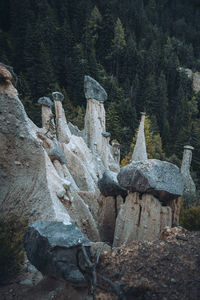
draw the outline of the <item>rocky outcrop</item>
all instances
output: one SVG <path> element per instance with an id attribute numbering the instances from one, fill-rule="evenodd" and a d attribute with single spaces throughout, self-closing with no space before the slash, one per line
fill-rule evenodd
<path id="1" fill-rule="evenodd" d="M 99 241 L 99 235 L 96 223 L 86 203 L 78 194 L 79 188 L 65 164 L 66 158 L 62 149 L 55 146 L 53 140 L 44 135 L 43 131 L 35 126 L 28 118 L 18 97 L 9 96 L 2 94 L 0 95 L 1 111 L 0 146 L 1 154 L 0 158 L 1 172 L 1 193 L 0 197 L 1 215 L 8 215 L 12 213 L 28 216 L 30 222 L 37 220 L 37 219 L 62 221 L 70 224 L 72 219 L 77 222 L 78 226 L 86 233 L 91 240 L 95 241 Z M 97 189 L 97 175 L 96 182 L 92 179 L 88 184 L 93 183 L 93 186 Z M 85 168 L 92 169 L 88 162 Z M 45 137 L 44 141 L 41 136 Z"/>
<path id="2" fill-rule="evenodd" d="M 84 285 L 86 284 L 86 280 L 80 268 L 84 269 L 83 260 L 80 255 L 81 245 L 82 245 L 89 249 L 90 245 L 89 241 L 77 227 L 73 224 L 66 225 L 60 222 L 39 221 L 28 227 L 24 237 L 24 245 L 28 259 L 43 275 L 65 280 L 73 284 Z"/>
<path id="3" fill-rule="evenodd" d="M 178 167 L 172 164 L 167 162 L 154 159 L 150 159 L 145 161 L 132 162 L 130 165 L 123 167 L 117 177 L 120 185 L 130 191 L 134 192 L 147 193 L 155 195 L 161 202 L 167 203 L 169 200 L 174 199 L 183 194 L 183 181 L 182 176 Z"/>
<path id="4" fill-rule="evenodd" d="M 99 205 L 98 198 L 100 194 L 97 183 L 105 171 L 111 167 L 115 172 L 119 172 L 119 152 L 116 160 L 112 152 L 112 147 L 109 143 L 110 135 L 106 132 L 105 121 L 105 112 L 102 100 L 88 99 L 93 115 L 90 110 L 85 114 L 89 125 L 89 132 L 95 135 L 90 137 L 94 142 L 95 149 L 85 144 L 87 127 L 82 131 L 72 125 L 69 129 L 62 105 L 65 96 L 58 92 L 52 93 L 55 109 L 55 120 L 51 110 L 52 100 L 46 97 L 40 97 L 39 102 L 42 106 L 42 128 L 38 128 L 27 116 L 23 106 L 17 96 L 17 92 L 11 83 L 12 75 L 3 65 L 0 70 L 2 77 L 0 84 L 0 107 L 2 125 L 0 129 L 0 148 L 1 152 L 0 159 L 2 180 L 0 184 L 2 188 L 0 198 L 1 216 L 13 213 L 27 216 L 30 223 L 38 219 L 53 221 L 62 221 L 69 225 L 73 220 L 85 234 L 93 241 L 100 241 L 98 225 Z M 102 87 L 99 91 L 95 91 L 94 80 L 88 79 L 93 83 L 87 90 L 87 95 L 91 89 L 105 100 L 107 96 Z"/>
<path id="5" fill-rule="evenodd" d="M 124 243 L 129 243 L 131 239 L 150 240 L 158 238 L 161 229 L 166 225 L 170 226 L 178 220 L 179 208 L 178 196 L 182 194 L 183 190 L 182 176 L 178 168 L 170 163 L 147 159 L 144 131 L 144 113 L 142 117 L 132 163 L 120 170 L 120 144 L 114 140 L 110 146 L 110 134 L 106 131 L 103 101 L 107 98 L 106 91 L 92 78 L 85 77 L 85 94 L 87 101 L 85 121 L 85 128 L 81 131 L 72 125 L 68 126 L 62 103 L 64 96 L 58 92 L 52 93 L 55 109 L 55 120 L 51 110 L 51 99 L 44 97 L 38 99 L 42 106 L 42 128 L 38 128 L 27 116 L 14 88 L 11 81 L 12 77 L 4 67 L 0 65 L 0 120 L 2 125 L 0 129 L 0 155 L 1 189 L 0 200 L 1 216 L 13 213 L 27 216 L 30 223 L 38 219 L 48 221 L 58 221 L 70 225 L 74 222 L 85 235 L 92 241 L 104 240 L 119 246 Z"/>
<path id="6" fill-rule="evenodd" d="M 140 197 L 139 193 L 130 193 L 126 198 L 125 203 L 120 205 L 121 207 L 118 215 L 116 221 L 114 237 L 113 246 L 116 247 L 130 245 L 132 241 L 136 240 L 141 241 L 152 241 L 160 238 L 160 235 L 164 227 L 167 226 L 171 227 L 172 223 L 172 213 L 170 207 L 163 207 L 157 198 L 149 194 L 145 194 Z"/>
<path id="7" fill-rule="evenodd" d="M 12 94 L 15 87 L 11 88 L 11 83 L 1 86 L 2 93 L 0 95 L 1 110 L 0 118 L 1 122 L 0 135 L 0 139 L 1 193 L 0 198 L 1 216 L 13 213 L 20 215 L 26 215 L 31 223 L 37 219 L 62 221 L 66 223 L 71 223 L 72 219 L 77 222 L 78 226 L 86 233 L 91 240 L 96 241 L 100 239 L 97 227 L 97 223 L 91 213 L 86 201 L 80 197 L 78 193 L 81 189 L 88 190 L 90 185 L 92 192 L 98 191 L 97 183 L 98 176 L 102 176 L 103 172 L 92 156 L 91 152 L 87 147 L 82 138 L 73 136 L 68 144 L 60 143 L 57 139 L 56 131 L 53 135 L 45 126 L 41 129 L 34 125 L 25 113 L 23 106 L 16 94 Z M 78 171 L 80 170 L 83 165 L 83 174 L 86 184 L 81 184 L 78 175 Z M 76 168 L 70 165 L 70 155 L 77 158 L 72 162 Z"/>
<path id="8" fill-rule="evenodd" d="M 0 108 L 1 112 L 0 117 L 1 121 L 0 134 L 0 165 L 1 179 L 0 186 L 1 192 L 0 199 L 1 215 L 8 215 L 12 213 L 29 216 L 30 222 L 40 218 L 52 220 L 53 219 L 58 219 L 67 223 L 70 222 L 70 217 L 66 210 L 53 191 L 50 183 L 47 179 L 47 170 L 51 168 L 54 184 L 59 189 L 63 188 L 63 180 L 56 175 L 56 171 L 53 167 L 48 155 L 42 146 L 40 140 L 37 136 L 34 124 L 28 119 L 23 106 L 18 97 L 11 94 L 0 93 Z"/>

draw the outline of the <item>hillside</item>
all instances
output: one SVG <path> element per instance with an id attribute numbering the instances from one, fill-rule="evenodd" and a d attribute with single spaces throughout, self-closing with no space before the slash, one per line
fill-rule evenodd
<path id="1" fill-rule="evenodd" d="M 195 300 L 199 299 L 200 285 L 199 286 L 200 277 L 199 266 L 200 262 L 199 257 L 199 241 L 200 237 L 199 232 L 190 232 L 180 227 L 171 228 L 166 230 L 161 241 L 149 242 L 133 242 L 130 247 L 122 248 L 116 248 L 111 251 L 103 251 L 97 273 L 107 277 L 114 283 L 125 283 L 121 286 L 126 300 L 139 299 L 144 299 L 148 300 L 155 299 L 162 300 L 171 299 Z M 41 277 L 34 269 L 30 274 L 30 268 L 29 264 L 24 264 L 22 272 L 14 279 L 0 288 L 0 292 L 4 300 L 18 299 L 22 300 L 28 299 L 32 300 L 39 299 L 47 300 L 51 299 L 58 300 L 77 299 L 75 300 L 91 299 L 93 298 L 87 295 L 80 289 L 74 289 L 61 282 L 52 279 L 51 280 L 44 279 L 37 284 Z M 116 296 L 113 289 L 102 280 L 101 284 L 107 291 L 101 289 L 97 289 L 97 300 L 105 300 L 124 299 Z M 31 281 L 36 285 L 32 287 Z"/>
<path id="2" fill-rule="evenodd" d="M 193 155 L 193 174 L 198 183 L 200 176 L 200 96 L 192 91 L 192 80 L 183 73 L 178 71 L 178 67 L 191 68 L 193 72 L 200 71 L 200 43 L 199 30 L 200 6 L 198 0 L 187 1 L 183 0 L 172 1 L 168 0 L 143 0 L 125 1 L 114 0 L 104 1 L 80 0 L 76 1 L 76 5 L 70 1 L 33 0 L 29 1 L 23 0 L 2 0 L 0 4 L 0 61 L 12 66 L 18 77 L 18 88 L 27 112 L 33 121 L 40 125 L 39 108 L 36 103 L 38 98 L 42 96 L 47 96 L 54 90 L 61 90 L 65 96 L 65 108 L 68 120 L 82 127 L 85 108 L 85 101 L 83 97 L 82 82 L 85 74 L 92 76 L 102 84 L 108 93 L 109 97 L 106 104 L 107 118 L 107 128 L 111 133 L 113 139 L 117 139 L 121 143 L 122 157 L 127 154 L 138 123 L 140 111 L 146 111 L 150 118 L 153 134 L 160 134 L 163 146 L 163 151 L 168 158 L 175 154 L 176 163 L 182 158 L 183 145 L 190 144 L 195 148 Z"/>

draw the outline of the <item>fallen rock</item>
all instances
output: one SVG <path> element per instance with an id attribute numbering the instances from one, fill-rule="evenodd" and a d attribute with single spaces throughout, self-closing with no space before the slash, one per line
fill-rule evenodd
<path id="1" fill-rule="evenodd" d="M 123 167 L 120 171 L 117 177 L 118 181 L 120 185 L 130 191 L 134 192 L 147 193 L 155 195 L 161 202 L 166 202 L 172 199 L 176 199 L 178 196 L 183 194 L 184 185 L 182 176 L 178 167 L 172 164 L 167 162 L 154 159 L 148 159 L 150 160 L 133 162 L 127 166 Z"/>
<path id="2" fill-rule="evenodd" d="M 119 185 L 117 178 L 117 174 L 111 171 L 106 170 L 103 175 L 103 176 L 98 182 L 98 186 L 102 195 L 106 196 L 114 196 L 121 195 L 122 197 L 126 197 L 127 193 L 126 189 Z"/>
<path id="3" fill-rule="evenodd" d="M 84 90 L 86 99 L 95 99 L 101 101 L 105 101 L 107 98 L 107 94 L 103 87 L 94 79 L 89 76 L 85 76 L 84 79 Z"/>
<path id="4" fill-rule="evenodd" d="M 24 236 L 24 247 L 26 251 L 27 256 L 30 261 L 43 275 L 47 275 L 59 279 L 63 279 L 73 284 L 78 284 L 83 285 L 86 283 L 86 279 L 78 267 L 81 263 L 82 260 L 78 261 L 78 253 L 80 250 L 82 245 L 86 246 L 88 250 L 89 245 L 90 247 L 90 242 L 78 228 L 74 224 L 66 225 L 61 222 L 39 221 L 29 226 Z"/>

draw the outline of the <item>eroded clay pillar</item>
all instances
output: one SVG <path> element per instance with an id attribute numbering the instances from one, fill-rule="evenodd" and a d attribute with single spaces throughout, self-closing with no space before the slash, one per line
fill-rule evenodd
<path id="1" fill-rule="evenodd" d="M 62 102 L 64 98 L 63 94 L 59 92 L 53 92 L 52 94 L 55 106 L 56 116 L 56 128 L 57 138 L 59 142 L 64 143 L 69 143 L 71 135 L 70 131 L 68 127 L 66 119 L 64 110 L 62 106 Z"/>
<path id="2" fill-rule="evenodd" d="M 38 103 L 42 105 L 42 127 L 46 129 L 48 132 L 50 129 L 50 122 L 53 122 L 54 124 L 52 112 L 51 106 L 52 108 L 53 104 L 53 103 L 50 98 L 46 97 L 42 97 L 38 99 Z"/>
<path id="3" fill-rule="evenodd" d="M 190 174 L 190 169 L 192 158 L 192 150 L 194 150 L 195 149 L 191 146 L 187 145 L 185 147 L 184 145 L 184 150 L 181 168 L 181 172 L 183 177 L 184 183 L 184 191 L 183 196 L 185 201 L 185 205 L 187 206 L 195 199 L 196 195 L 196 187 L 194 182 Z"/>
<path id="4" fill-rule="evenodd" d="M 136 144 L 135 145 L 132 157 L 132 161 L 142 161 L 147 160 L 147 155 L 146 146 L 144 130 L 145 114 L 143 111 L 141 114 L 141 121 L 139 127 Z"/>
<path id="5" fill-rule="evenodd" d="M 102 151 L 104 147 L 104 138 L 103 134 L 106 130 L 105 125 L 105 115 L 104 102 L 107 98 L 107 94 L 105 90 L 101 86 L 98 82 L 89 76 L 85 76 L 84 81 L 84 90 L 87 101 L 86 113 L 85 118 L 85 136 L 86 142 L 91 151 L 94 153 L 96 152 L 100 156 L 102 156 Z"/>
<path id="6" fill-rule="evenodd" d="M 119 145 L 118 141 L 112 141 L 112 154 L 114 159 L 117 164 L 120 164 L 120 143 Z"/>

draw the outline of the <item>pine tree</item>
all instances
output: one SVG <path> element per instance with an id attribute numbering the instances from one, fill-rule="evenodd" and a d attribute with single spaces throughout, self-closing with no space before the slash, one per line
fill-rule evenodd
<path id="1" fill-rule="evenodd" d="M 126 46 L 125 32 L 120 19 L 118 17 L 114 28 L 114 37 L 112 41 L 112 56 L 114 60 L 113 61 L 113 74 L 117 76 L 118 76 L 119 70 L 120 57 L 121 57 Z"/>
<path id="2" fill-rule="evenodd" d="M 118 113 L 117 113 L 115 104 L 112 102 L 110 102 L 108 108 L 106 112 L 106 128 L 111 134 L 112 139 L 118 139 L 120 142 L 121 138 L 121 130 L 120 119 Z"/>

